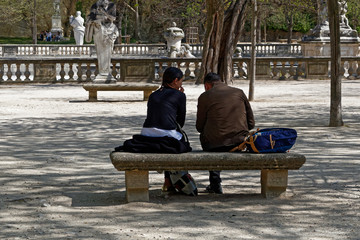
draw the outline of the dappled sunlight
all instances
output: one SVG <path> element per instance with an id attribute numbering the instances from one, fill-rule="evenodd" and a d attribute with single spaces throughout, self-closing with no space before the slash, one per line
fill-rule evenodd
<path id="1" fill-rule="evenodd" d="M 16 88 L 0 88 L 0 93 L 7 97 L 0 100 L 1 126 L 0 153 L 0 239 L 143 239 L 153 238 L 158 239 L 203 239 L 207 232 L 212 232 L 211 239 L 237 238 L 258 239 L 357 239 L 360 201 L 360 146 L 359 123 L 360 103 L 358 99 L 360 84 L 356 81 L 345 82 L 343 114 L 345 127 L 328 128 L 329 119 L 328 82 L 319 81 L 265 82 L 258 81 L 258 100 L 252 103 L 256 120 L 256 127 L 287 127 L 297 129 L 298 140 L 290 152 L 304 154 L 308 161 L 298 170 L 289 170 L 287 195 L 274 199 L 264 199 L 261 195 L 260 171 L 222 171 L 224 195 L 207 194 L 203 191 L 209 182 L 207 171 L 190 171 L 199 188 L 200 196 L 192 197 L 176 194 L 166 198 L 161 195 L 163 173 L 150 172 L 150 202 L 126 204 L 125 199 L 125 175 L 114 168 L 109 158 L 109 152 L 140 131 L 146 115 L 146 103 L 141 101 L 88 103 L 81 101 L 87 97 L 80 86 L 65 87 L 66 91 L 59 87 L 30 86 L 21 88 L 22 93 L 16 93 Z M 195 130 L 197 97 L 203 92 L 203 87 L 187 84 L 185 88 L 187 93 L 187 118 L 184 128 L 194 150 L 200 150 L 199 134 Z M 246 88 L 246 82 L 240 81 L 233 85 Z M 9 96 L 16 95 L 22 99 L 15 103 Z M 286 95 L 280 95 L 274 90 L 285 89 Z M 103 97 L 119 100 L 117 95 Z M 310 93 L 315 88 L 316 98 Z M 268 92 L 272 99 L 266 101 Z"/>

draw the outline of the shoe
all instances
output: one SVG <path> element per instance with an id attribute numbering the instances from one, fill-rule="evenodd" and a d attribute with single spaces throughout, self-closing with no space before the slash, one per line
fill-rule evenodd
<path id="1" fill-rule="evenodd" d="M 206 188 L 206 192 L 211 193 L 219 194 L 223 194 L 222 187 L 220 184 L 216 186 L 208 185 Z"/>
<path id="2" fill-rule="evenodd" d="M 164 184 L 163 184 L 162 188 L 162 192 L 173 193 L 177 192 L 176 191 L 175 187 L 172 184 L 170 178 L 165 178 Z"/>

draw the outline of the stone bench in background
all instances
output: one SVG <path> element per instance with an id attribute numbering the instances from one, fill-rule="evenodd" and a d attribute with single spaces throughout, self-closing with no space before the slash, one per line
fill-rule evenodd
<path id="1" fill-rule="evenodd" d="M 151 93 L 159 88 L 159 84 L 143 83 L 135 83 L 129 82 L 127 83 L 105 84 L 84 84 L 83 87 L 85 90 L 89 92 L 89 100 L 90 102 L 94 102 L 98 101 L 97 96 L 97 92 L 100 91 L 143 91 L 144 96 L 142 100 L 147 101 Z"/>

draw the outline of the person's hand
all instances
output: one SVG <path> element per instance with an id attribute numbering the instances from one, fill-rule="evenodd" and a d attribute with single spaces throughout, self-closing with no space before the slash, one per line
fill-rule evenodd
<path id="1" fill-rule="evenodd" d="M 183 94 L 184 91 L 184 88 L 182 86 L 179 88 L 179 92 L 180 90 Z"/>

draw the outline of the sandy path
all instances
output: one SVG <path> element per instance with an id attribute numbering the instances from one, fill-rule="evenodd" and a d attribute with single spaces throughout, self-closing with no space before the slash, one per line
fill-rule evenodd
<path id="1" fill-rule="evenodd" d="M 159 196 L 162 183 L 162 175 L 155 172 L 150 172 L 150 202 L 125 204 L 124 174 L 115 170 L 108 157 L 109 152 L 116 146 L 140 131 L 146 112 L 146 103 L 139 92 L 99 92 L 99 99 L 111 100 L 97 103 L 86 102 L 87 92 L 80 86 L 56 85 L 8 86 L 0 85 L 0 239 L 285 239 L 360 239 L 360 97 L 360 81 L 345 80 L 343 84 L 343 116 L 346 127 L 329 128 L 330 85 L 329 81 L 257 81 L 255 91 L 256 101 L 252 102 L 258 128 L 277 126 L 294 128 L 298 131 L 299 137 L 293 152 L 306 154 L 307 162 L 299 171 L 289 171 L 289 185 L 286 197 L 278 199 L 263 199 L 260 194 L 259 171 L 223 171 L 224 196 L 201 193 L 197 198 L 178 195 L 165 199 Z M 185 128 L 194 149 L 200 149 L 195 123 L 197 99 L 204 87 L 185 83 L 187 98 L 187 119 Z M 208 183 L 208 173 L 203 171 L 191 172 L 201 191 Z M 234 84 L 248 92 L 248 82 L 239 81 Z"/>

